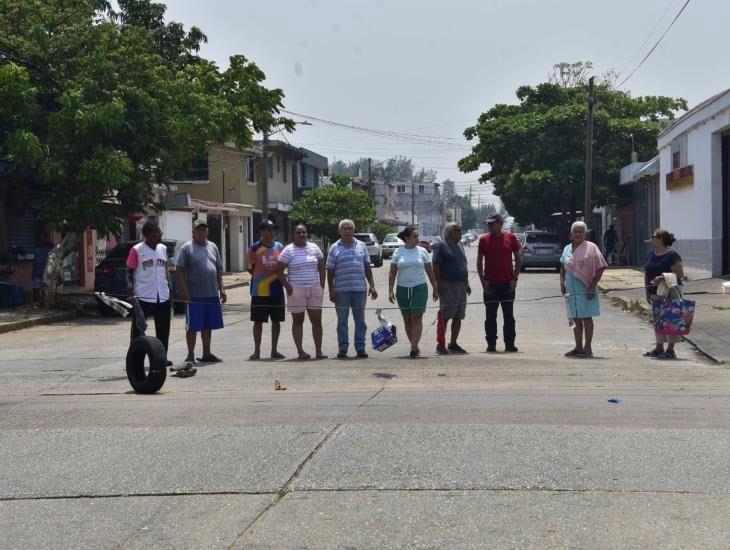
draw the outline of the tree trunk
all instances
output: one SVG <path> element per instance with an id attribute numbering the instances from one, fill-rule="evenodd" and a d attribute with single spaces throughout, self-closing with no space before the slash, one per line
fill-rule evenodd
<path id="1" fill-rule="evenodd" d="M 44 299 L 44 307 L 54 307 L 56 304 L 57 287 L 62 283 L 62 270 L 63 260 L 71 253 L 75 251 L 78 245 L 78 235 L 74 232 L 65 234 L 62 239 L 49 253 L 43 275 Z"/>

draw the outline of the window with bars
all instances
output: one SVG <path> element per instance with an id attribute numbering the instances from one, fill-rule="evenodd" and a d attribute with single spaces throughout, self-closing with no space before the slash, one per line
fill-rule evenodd
<path id="1" fill-rule="evenodd" d="M 246 178 L 248 182 L 255 183 L 255 157 L 247 157 L 246 162 Z"/>

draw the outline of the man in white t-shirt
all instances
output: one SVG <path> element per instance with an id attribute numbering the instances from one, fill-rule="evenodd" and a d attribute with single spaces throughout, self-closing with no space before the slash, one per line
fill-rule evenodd
<path id="1" fill-rule="evenodd" d="M 156 336 L 162 343 L 167 353 L 168 348 L 171 314 L 167 249 L 161 242 L 162 233 L 157 222 L 147 221 L 141 230 L 145 240 L 133 246 L 130 251 L 127 259 L 129 292 L 137 298 L 145 317 L 154 316 Z M 139 332 L 133 320 L 131 339 L 138 337 Z M 172 365 L 171 361 L 167 361 L 168 366 Z"/>

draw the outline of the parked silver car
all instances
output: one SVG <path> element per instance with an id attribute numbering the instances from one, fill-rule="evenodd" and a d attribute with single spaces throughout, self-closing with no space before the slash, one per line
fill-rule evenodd
<path id="1" fill-rule="evenodd" d="M 522 234 L 521 244 L 522 246 L 522 263 L 521 270 L 524 271 L 528 268 L 553 268 L 560 271 L 560 259 L 562 251 L 560 245 L 560 241 L 557 234 L 541 231 L 528 231 Z"/>
<path id="2" fill-rule="evenodd" d="M 397 248 L 405 245 L 404 241 L 399 238 L 397 233 L 390 233 L 385 236 L 382 243 L 382 254 L 383 258 L 387 259 L 391 257 Z"/>
<path id="3" fill-rule="evenodd" d="M 353 236 L 358 240 L 362 241 L 367 246 L 371 262 L 372 262 L 374 267 L 381 267 L 383 264 L 383 253 L 381 245 L 379 244 L 376 236 L 372 233 L 357 233 Z"/>

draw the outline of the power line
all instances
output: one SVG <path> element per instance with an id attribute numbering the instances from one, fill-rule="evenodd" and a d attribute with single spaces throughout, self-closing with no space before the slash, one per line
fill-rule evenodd
<path id="1" fill-rule="evenodd" d="M 347 124 L 332 121 L 309 115 L 282 110 L 284 113 L 309 119 L 328 125 L 346 129 L 360 133 L 409 143 L 415 143 L 425 145 L 439 145 L 447 148 L 458 149 L 471 148 L 465 145 L 460 145 L 447 141 L 437 141 L 440 140 L 462 140 L 466 141 L 464 137 L 460 138 L 403 133 L 383 130 L 379 130 Z"/>
<path id="2" fill-rule="evenodd" d="M 621 88 L 633 75 L 638 70 L 654 51 L 658 46 L 671 29 L 675 23 L 687 7 L 691 0 L 687 0 L 672 21 L 668 27 L 641 61 L 637 66 L 622 82 L 617 85 L 617 88 Z"/>
<path id="3" fill-rule="evenodd" d="M 677 0 L 670 0 L 670 1 L 666 8 L 658 20 L 653 28 L 647 36 L 641 45 L 636 51 L 632 57 L 620 71 L 617 75 L 617 79 L 623 74 L 638 56 L 652 37 L 659 26 L 675 2 Z"/>

